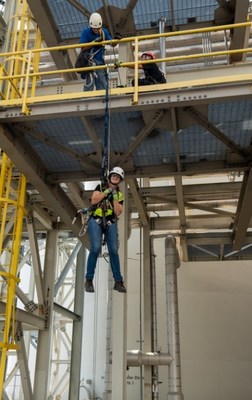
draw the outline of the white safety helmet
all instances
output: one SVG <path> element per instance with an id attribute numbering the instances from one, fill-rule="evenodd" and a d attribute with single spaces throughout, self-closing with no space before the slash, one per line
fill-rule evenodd
<path id="1" fill-rule="evenodd" d="M 91 28 L 98 29 L 102 27 L 102 19 L 99 13 L 92 13 L 89 20 L 89 25 Z"/>
<path id="2" fill-rule="evenodd" d="M 122 168 L 118 167 L 114 167 L 109 173 L 108 177 L 110 177 L 110 175 L 115 173 L 116 174 L 120 176 L 122 181 L 124 178 L 124 170 Z"/>

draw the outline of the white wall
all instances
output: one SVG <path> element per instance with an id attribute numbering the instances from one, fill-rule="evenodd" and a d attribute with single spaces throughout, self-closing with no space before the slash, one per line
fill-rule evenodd
<path id="1" fill-rule="evenodd" d="M 179 310 L 182 371 L 182 386 L 185 400 L 252 400 L 252 382 L 251 378 L 252 360 L 252 263 L 248 261 L 230 262 L 183 263 L 178 270 Z M 158 239 L 155 243 L 158 284 L 160 289 L 158 295 L 159 307 L 158 312 L 160 324 L 159 339 L 163 351 L 167 341 L 165 328 L 161 322 L 165 315 L 165 300 L 163 276 L 164 272 L 164 240 Z M 167 381 L 167 371 L 165 367 L 159 367 L 163 383 L 160 388 L 160 400 L 166 399 L 165 379 Z"/>
<path id="2" fill-rule="evenodd" d="M 178 271 L 179 308 L 182 374 L 182 387 L 185 400 L 252 400 L 252 394 L 252 278 L 252 262 L 226 262 L 183 263 Z M 96 293 L 99 303 L 98 310 L 93 309 L 94 295 L 87 294 L 86 312 L 89 308 L 89 316 L 85 312 L 86 324 L 88 323 L 88 333 L 84 341 L 82 378 L 87 379 L 92 379 L 91 389 L 95 388 L 95 394 L 101 396 L 104 389 L 104 351 L 106 331 L 105 326 L 107 265 L 98 264 L 96 275 L 97 282 Z M 140 316 L 144 305 L 140 305 L 140 266 L 145 267 L 140 263 L 139 230 L 133 230 L 129 241 L 128 280 L 127 284 L 128 320 L 128 350 L 140 349 L 141 331 Z M 154 243 L 156 258 L 158 318 L 158 346 L 162 352 L 167 352 L 167 345 L 165 291 L 165 258 L 164 239 L 156 239 Z M 127 372 L 127 394 L 129 400 L 141 400 L 140 380 L 141 376 L 140 368 L 130 368 Z M 167 400 L 168 367 L 161 366 L 159 379 L 162 383 L 159 388 L 159 400 Z M 97 376 L 92 378 L 93 371 Z M 141 338 L 144 339 L 144 331 Z"/>
<path id="3" fill-rule="evenodd" d="M 227 262 L 191 263 L 183 264 L 178 272 L 179 301 L 180 309 L 180 321 L 183 389 L 186 400 L 210 400 L 214 399 L 227 400 L 252 400 L 252 382 L 251 378 L 252 360 L 252 263 L 248 261 L 244 262 Z"/>

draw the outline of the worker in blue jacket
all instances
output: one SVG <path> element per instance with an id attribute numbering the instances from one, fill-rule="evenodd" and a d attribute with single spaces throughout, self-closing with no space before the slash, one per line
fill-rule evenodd
<path id="1" fill-rule="evenodd" d="M 89 21 L 89 26 L 82 31 L 80 39 L 80 43 L 84 43 L 101 42 L 109 40 L 113 40 L 108 30 L 102 26 L 102 19 L 100 14 L 95 12 L 91 14 Z M 82 73 L 81 76 L 85 81 L 84 87 L 84 91 L 98 90 L 104 90 L 106 87 L 105 69 L 101 69 L 92 71 L 92 74 L 85 72 Z M 88 62 L 87 66 L 98 65 L 105 65 L 104 55 L 105 51 L 105 47 L 102 45 L 98 45 L 92 46 L 92 43 L 89 47 L 84 47 L 83 50 L 87 55 Z M 111 45 L 114 47 L 117 43 Z"/>

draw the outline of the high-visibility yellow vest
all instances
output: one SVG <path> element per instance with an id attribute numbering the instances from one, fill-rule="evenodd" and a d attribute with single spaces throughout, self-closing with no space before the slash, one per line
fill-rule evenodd
<path id="1" fill-rule="evenodd" d="M 95 216 L 99 217 L 103 217 L 104 214 L 106 218 L 107 217 L 112 216 L 114 215 L 113 202 L 113 198 L 112 194 L 108 197 L 111 197 L 111 201 L 107 198 L 104 199 L 101 203 L 97 204 L 97 208 L 94 210 L 93 214 L 94 218 Z M 118 190 L 117 192 L 118 198 L 119 203 L 122 203 L 124 200 L 123 194 Z"/>

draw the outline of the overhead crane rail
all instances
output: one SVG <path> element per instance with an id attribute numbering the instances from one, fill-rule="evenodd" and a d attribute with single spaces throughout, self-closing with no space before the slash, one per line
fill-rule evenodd
<path id="1" fill-rule="evenodd" d="M 48 52 L 61 51 L 80 48 L 89 46 L 89 44 L 75 44 L 55 47 L 28 49 L 21 51 L 9 52 L 0 54 L 2 61 L 0 68 L 0 106 L 2 110 L 11 106 L 18 107 L 22 107 L 22 115 L 30 115 L 32 105 L 36 103 L 43 103 L 65 101 L 89 98 L 105 95 L 105 91 L 101 90 L 89 92 L 62 93 L 47 95 L 36 95 L 37 83 L 42 76 L 51 76 L 56 74 L 60 76 L 64 74 L 83 71 L 113 68 L 116 64 L 112 63 L 105 65 L 92 67 L 42 71 L 39 67 L 42 52 Z M 205 52 L 194 54 L 160 58 L 153 60 L 143 61 L 138 59 L 139 48 L 139 44 L 146 41 L 185 35 L 199 34 L 238 29 L 245 27 L 250 30 L 251 26 L 251 22 L 245 22 L 234 24 L 217 26 L 190 30 L 180 31 L 126 38 L 120 39 L 120 45 L 124 43 L 130 43 L 134 49 L 134 61 L 121 63 L 121 67 L 134 67 L 134 79 L 136 83 L 134 87 L 118 87 L 110 89 L 110 95 L 132 94 L 132 104 L 138 104 L 139 97 L 139 93 L 161 90 L 170 90 L 178 87 L 178 82 L 168 82 L 164 84 L 150 85 L 148 87 L 138 86 L 138 64 L 154 62 L 159 63 L 170 63 L 176 61 L 211 58 L 229 56 L 240 53 L 245 54 L 252 53 L 252 48 L 247 48 L 209 52 Z M 206 81 L 206 77 L 200 79 L 180 81 L 179 87 L 193 86 L 197 87 L 214 84 L 221 84 L 221 79 L 214 79 Z M 230 75 L 228 79 L 223 79 L 223 83 L 232 82 L 252 81 L 252 73 L 243 73 L 245 74 Z M 13 67 L 13 61 L 19 62 L 19 74 Z M 116 40 L 102 42 L 103 46 L 118 41 Z M 6 81 L 8 84 L 8 90 L 6 90 Z"/>

